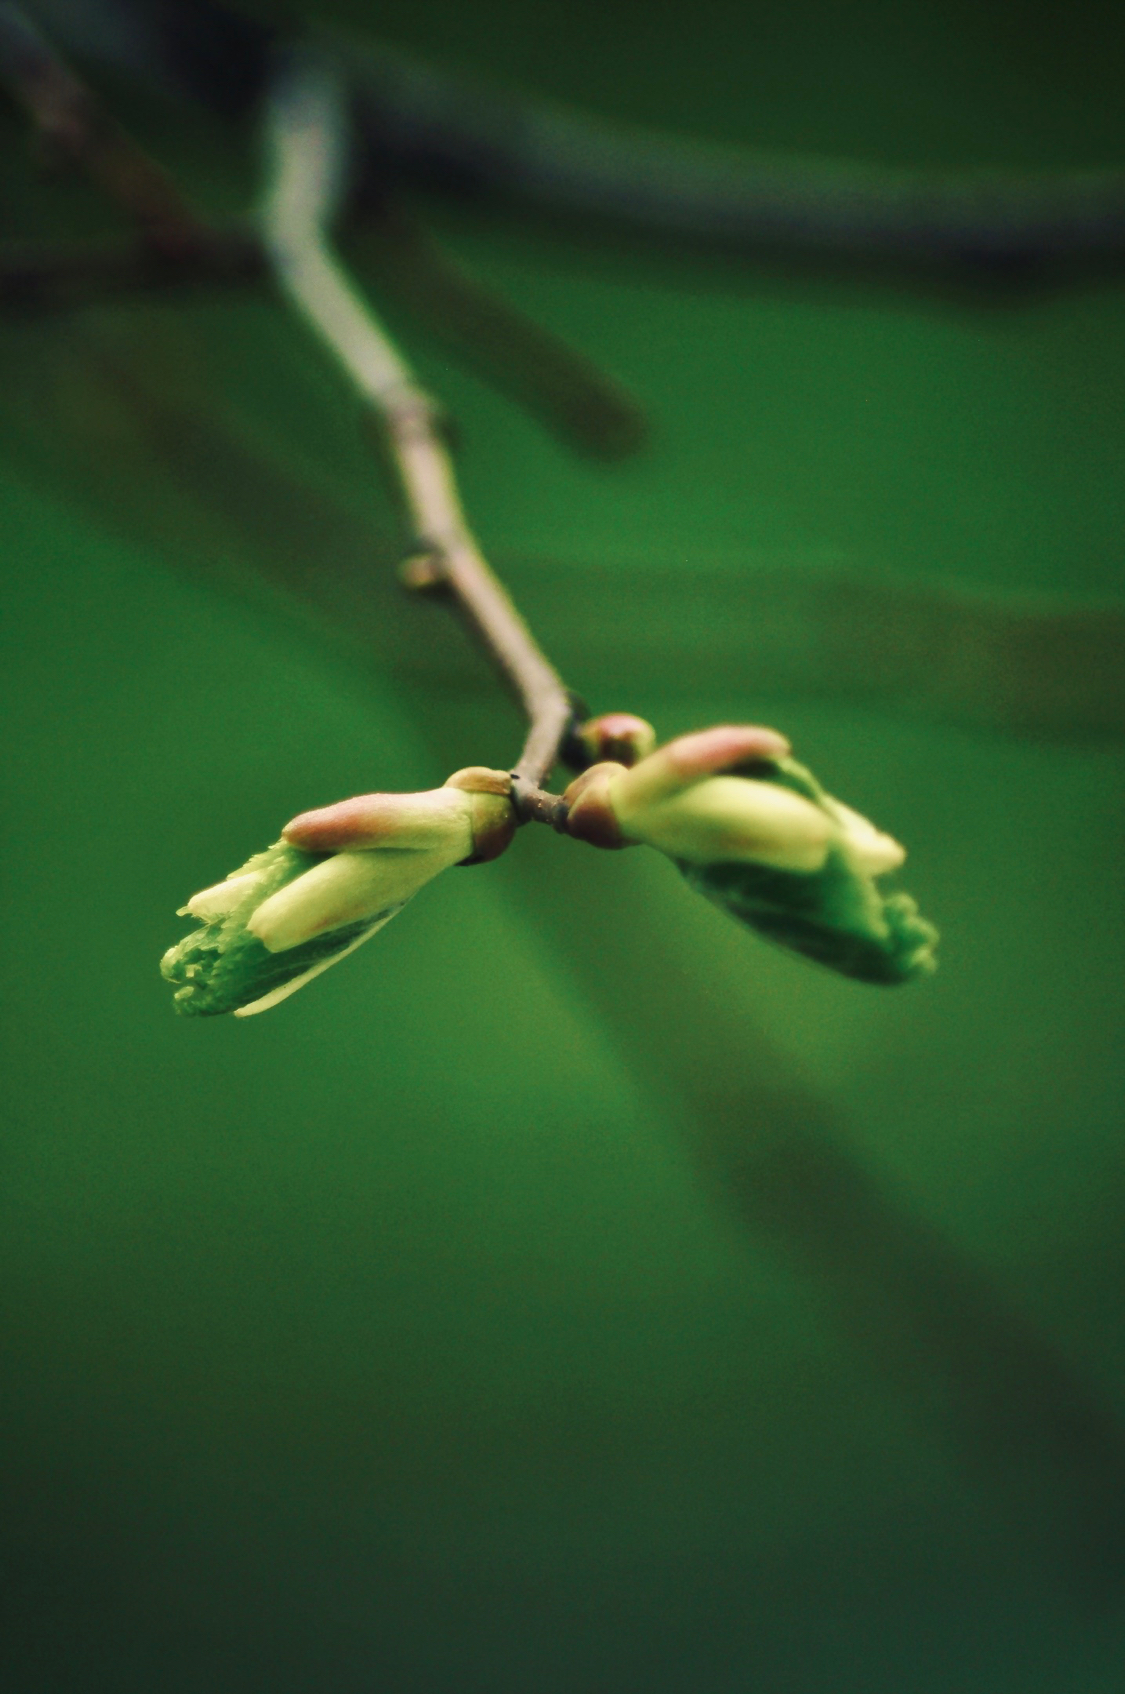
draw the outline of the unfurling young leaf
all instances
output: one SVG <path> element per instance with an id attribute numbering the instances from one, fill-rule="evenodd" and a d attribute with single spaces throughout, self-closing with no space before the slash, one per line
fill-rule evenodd
<path id="1" fill-rule="evenodd" d="M 569 832 L 598 846 L 652 845 L 671 857 L 692 887 L 770 940 L 851 977 L 874 983 L 897 984 L 934 971 L 937 934 L 906 893 L 882 894 L 875 879 L 902 864 L 905 850 L 865 819 L 827 794 L 809 771 L 789 756 L 789 743 L 776 732 L 752 726 L 724 726 L 675 739 L 630 768 L 612 761 L 591 767 L 568 788 Z"/>
<path id="2" fill-rule="evenodd" d="M 252 858 L 222 882 L 195 895 L 180 911 L 204 922 L 164 955 L 160 971 L 176 987 L 175 1006 L 184 1015 L 205 1016 L 232 1012 L 241 1018 L 269 1009 L 356 948 L 386 924 L 426 882 L 454 863 L 493 858 L 506 848 L 515 827 L 508 774 L 474 767 L 455 773 L 442 788 L 418 794 L 371 794 L 298 816 L 286 828 L 282 840 Z"/>

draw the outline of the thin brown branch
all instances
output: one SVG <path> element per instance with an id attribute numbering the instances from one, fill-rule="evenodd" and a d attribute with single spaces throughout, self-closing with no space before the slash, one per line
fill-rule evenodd
<path id="1" fill-rule="evenodd" d="M 533 819 L 559 827 L 565 818 L 565 804 L 543 788 L 556 764 L 574 714 L 573 699 L 482 554 L 464 516 L 438 407 L 419 385 L 333 253 L 325 233 L 336 195 L 341 141 L 339 103 L 334 86 L 321 76 L 307 73 L 277 87 L 271 115 L 271 134 L 276 154 L 276 174 L 265 212 L 265 234 L 279 281 L 292 302 L 331 349 L 382 425 L 419 552 L 405 575 L 410 586 L 443 588 L 450 593 L 524 708 L 530 726 L 514 771 L 514 803 L 523 822 Z"/>
<path id="2" fill-rule="evenodd" d="M 441 436 L 441 419 L 432 401 L 418 389 L 404 388 L 387 395 L 383 405 L 383 425 L 414 529 L 424 550 L 403 574 L 408 586 L 442 587 L 453 597 L 521 703 L 530 723 L 524 747 L 513 773 L 522 790 L 519 804 L 540 821 L 556 822 L 555 797 L 536 795 L 555 765 L 573 713 L 571 697 L 557 672 L 546 658 L 508 594 L 484 558 L 464 518 L 448 450 Z"/>

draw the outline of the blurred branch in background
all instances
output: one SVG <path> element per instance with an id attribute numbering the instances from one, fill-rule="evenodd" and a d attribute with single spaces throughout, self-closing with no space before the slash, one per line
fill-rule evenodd
<path id="1" fill-rule="evenodd" d="M 988 169 L 923 171 L 836 159 L 726 148 L 603 120 L 532 96 L 487 87 L 377 40 L 317 27 L 314 39 L 342 65 L 356 94 L 364 160 L 380 183 L 397 177 L 462 194 L 488 193 L 706 244 L 905 260 L 1001 271 L 1125 256 L 1125 166 L 1055 172 Z M 264 89 L 279 31 L 264 22 L 208 0 L 36 0 L 35 8 L 64 45 L 155 81 L 230 115 L 248 110 Z"/>
<path id="2" fill-rule="evenodd" d="M 250 283 L 265 277 L 269 260 L 255 225 L 238 223 L 219 226 L 197 217 L 168 176 L 110 115 L 93 91 L 80 81 L 18 7 L 0 5 L 0 77 L 32 117 L 42 146 L 84 170 L 98 188 L 138 226 L 139 240 L 58 244 L 8 243 L 0 246 L 0 305 L 56 309 L 112 294 Z M 644 416 L 634 399 L 583 356 L 467 275 L 446 256 L 384 188 L 377 192 L 370 179 L 353 223 L 367 234 L 365 254 L 379 281 L 502 388 L 511 393 L 581 451 L 612 459 L 637 449 L 645 434 Z M 350 164 L 339 197 L 346 198 L 351 175 Z"/>
<path id="3" fill-rule="evenodd" d="M 736 570 L 697 568 L 687 577 L 669 560 L 633 561 L 628 568 L 520 554 L 501 560 L 535 625 L 550 628 L 561 666 L 589 686 L 641 697 L 651 684 L 652 654 L 662 654 L 662 692 L 671 699 L 755 692 L 837 700 L 983 730 L 1072 742 L 1114 741 L 1125 735 L 1125 606 L 1008 594 L 948 581 L 913 582 L 866 571 L 862 560 L 767 556 Z M 448 702 L 483 696 L 492 684 L 485 667 L 451 624 L 402 595 L 394 574 L 398 542 L 261 441 L 247 420 L 210 405 L 189 348 L 176 359 L 166 323 L 129 336 L 85 318 L 22 340 L 0 407 L 5 452 L 80 503 L 95 523 L 144 543 L 178 566 L 259 603 L 268 584 L 274 614 L 288 617 L 310 638 L 317 627 L 358 665 L 439 691 Z M 224 530 L 234 533 L 255 574 L 236 578 L 230 548 L 217 544 Z M 705 650 L 692 633 L 705 615 L 711 632 Z"/>
<path id="4" fill-rule="evenodd" d="M 572 447 L 606 460 L 624 457 L 641 447 L 647 434 L 646 418 L 637 400 L 580 353 L 467 274 L 436 243 L 415 216 L 390 195 L 384 195 L 369 206 L 356 207 L 344 243 L 381 293 L 388 295 L 496 386 L 537 414 Z"/>
<path id="5" fill-rule="evenodd" d="M 848 1126 L 797 1078 L 747 1010 L 701 978 L 692 950 L 679 944 L 670 920 L 634 877 L 585 876 L 569 862 L 550 865 L 550 882 L 526 855 L 513 857 L 517 888 L 633 1076 L 674 1117 L 702 1180 L 750 1239 L 770 1241 L 816 1289 L 827 1321 L 949 1449 L 976 1490 L 996 1503 L 1085 1604 L 1110 1603 L 1125 1572 L 1125 1423 L 1115 1405 L 979 1268 L 890 1192 L 850 1149 Z M 614 952 L 615 972 L 604 969 L 604 949 Z"/>
<path id="6" fill-rule="evenodd" d="M 65 160 L 84 169 L 109 200 L 120 206 L 136 225 L 145 243 L 170 261 L 188 257 L 207 240 L 204 229 L 169 176 L 108 113 L 103 105 L 57 56 L 18 6 L 0 3 L 0 77 L 30 113 L 47 161 Z"/>
<path id="7" fill-rule="evenodd" d="M 113 296 L 162 293 L 207 285 L 227 286 L 259 279 L 266 270 L 259 240 L 234 229 L 211 233 L 206 246 L 172 262 L 142 242 L 119 241 L 50 243 L 17 241 L 0 244 L 0 307 L 27 309 L 70 307 Z"/>
<path id="8" fill-rule="evenodd" d="M 484 88 L 386 45 L 356 42 L 351 62 L 370 154 L 437 183 L 503 194 L 703 243 L 1000 267 L 1125 254 L 1125 171 L 1122 167 L 1051 174 L 990 170 L 926 172 L 842 160 L 740 151 L 607 122 L 536 99 Z"/>
<path id="9" fill-rule="evenodd" d="M 92 296 L 183 286 L 203 279 L 237 283 L 261 274 L 266 267 L 256 235 L 244 228 L 215 230 L 193 211 L 171 178 L 114 118 L 94 92 L 65 64 L 21 8 L 5 3 L 0 6 L 0 79 L 34 123 L 40 167 L 80 169 L 137 230 L 137 239 L 49 244 L 12 241 L 0 246 L 0 305 L 68 305 Z"/>

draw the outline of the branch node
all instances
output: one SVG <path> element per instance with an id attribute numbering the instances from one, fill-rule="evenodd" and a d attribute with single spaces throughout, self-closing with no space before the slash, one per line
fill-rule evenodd
<path id="1" fill-rule="evenodd" d="M 519 824 L 535 821 L 549 825 L 558 833 L 567 834 L 567 820 L 569 813 L 569 804 L 562 796 L 547 791 L 520 775 L 518 771 L 512 771 L 511 802 Z"/>

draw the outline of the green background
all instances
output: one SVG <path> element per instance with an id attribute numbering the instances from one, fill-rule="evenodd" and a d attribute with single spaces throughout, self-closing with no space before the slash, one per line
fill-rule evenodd
<path id="1" fill-rule="evenodd" d="M 910 889 L 943 930 L 943 969 L 932 982 L 883 993 L 778 955 L 692 896 L 656 854 L 600 854 L 530 829 L 499 864 L 442 877 L 367 949 L 261 1020 L 178 1022 L 156 968 L 184 899 L 266 844 L 293 812 L 361 790 L 430 787 L 460 764 L 510 762 L 521 725 L 448 613 L 395 588 L 396 525 L 345 383 L 266 288 L 6 316 L 2 429 L 5 947 L 2 1218 L 5 1681 L 12 1694 L 262 1691 L 1113 1694 L 1125 1686 L 1125 1364 L 1120 700 L 1125 298 L 1113 277 L 1012 294 L 669 247 L 501 208 L 418 202 L 450 254 L 630 385 L 652 420 L 644 452 L 613 467 L 574 457 L 393 302 L 394 329 L 460 423 L 463 488 L 474 525 L 546 644 L 595 708 L 642 711 L 665 735 L 723 720 L 776 722 L 832 790 L 908 843 Z M 603 112 L 728 141 L 914 164 L 1080 165 L 1125 159 L 1122 26 L 1114 10 L 875 4 L 655 8 L 490 2 L 333 9 L 433 58 Z M 211 212 L 237 210 L 254 184 L 254 138 L 105 79 L 119 110 Z M 4 113 L 6 232 L 94 234 L 115 221 L 83 184 L 32 175 L 14 113 Z"/>

